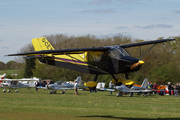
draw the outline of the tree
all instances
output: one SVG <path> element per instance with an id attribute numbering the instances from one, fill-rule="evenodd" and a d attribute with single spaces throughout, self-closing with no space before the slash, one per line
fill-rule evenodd
<path id="1" fill-rule="evenodd" d="M 26 63 L 24 71 L 24 77 L 26 78 L 33 77 L 33 69 L 35 69 L 35 59 L 34 58 L 32 59 L 26 59 Z"/>
<path id="2" fill-rule="evenodd" d="M 22 63 L 18 63 L 15 61 L 10 61 L 6 63 L 6 69 L 20 69 L 22 67 L 21 64 Z"/>
<path id="3" fill-rule="evenodd" d="M 5 63 L 0 61 L 0 70 L 4 70 L 6 67 Z"/>

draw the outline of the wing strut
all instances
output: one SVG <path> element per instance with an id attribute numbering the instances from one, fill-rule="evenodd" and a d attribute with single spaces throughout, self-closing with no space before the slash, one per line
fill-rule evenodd
<path id="1" fill-rule="evenodd" d="M 139 59 L 140 59 L 148 52 L 158 43 L 155 43 L 152 47 L 147 50 Z"/>

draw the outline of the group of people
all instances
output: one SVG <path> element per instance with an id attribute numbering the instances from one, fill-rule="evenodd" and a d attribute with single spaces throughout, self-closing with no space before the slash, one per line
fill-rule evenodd
<path id="1" fill-rule="evenodd" d="M 163 94 L 167 93 L 171 96 L 172 95 L 176 95 L 174 96 L 180 95 L 180 84 L 176 83 L 178 84 L 171 85 L 171 82 L 168 82 L 168 91 L 165 90 L 167 89 L 160 89 L 159 92 L 160 90 L 159 94 L 162 95 L 160 94 L 165 95 Z M 158 87 L 156 83 L 152 84 L 150 81 L 148 84 L 148 89 L 153 89 L 154 90 L 154 94 L 156 94 L 158 91 Z"/>
<path id="2" fill-rule="evenodd" d="M 40 81 L 42 82 L 37 81 L 35 82 L 36 90 L 37 92 L 38 90 L 37 86 L 38 88 L 40 86 L 45 87 L 47 85 L 55 83 L 52 81 Z"/>
<path id="3" fill-rule="evenodd" d="M 168 82 L 168 85 L 169 95 L 176 95 L 174 96 L 180 95 L 180 83 L 178 84 L 179 83 L 172 85 L 171 82 Z"/>

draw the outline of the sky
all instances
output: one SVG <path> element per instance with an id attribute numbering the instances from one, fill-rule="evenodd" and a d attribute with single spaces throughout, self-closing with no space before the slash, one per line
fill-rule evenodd
<path id="1" fill-rule="evenodd" d="M 23 47 L 29 44 L 31 44 L 31 40 L 46 35 L 65 34 L 69 36 L 81 36 L 89 34 L 94 35 L 98 37 L 103 36 L 112 36 L 118 34 L 122 34 L 125 36 L 131 37 L 133 39 L 154 40 L 160 37 L 167 38 L 171 36 L 180 36 L 180 0 L 0 0 L 0 61 L 6 63 L 11 60 L 15 58 L 4 55 L 17 53 Z"/>

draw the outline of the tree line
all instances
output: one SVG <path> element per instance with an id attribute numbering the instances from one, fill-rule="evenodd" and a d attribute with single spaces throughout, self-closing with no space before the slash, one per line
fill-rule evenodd
<path id="1" fill-rule="evenodd" d="M 1 61 L 0 62 L 0 70 L 13 69 L 21 69 L 23 67 L 22 64 L 23 63 L 19 63 L 15 61 L 10 61 L 6 63 L 5 63 Z"/>
<path id="2" fill-rule="evenodd" d="M 180 74 L 180 64 L 179 60 L 180 56 L 180 50 L 179 45 L 180 37 L 168 37 L 170 38 L 174 38 L 177 40 L 175 41 L 158 44 L 140 59 L 145 61 L 145 63 L 142 67 L 138 72 L 129 73 L 130 78 L 134 80 L 136 83 L 141 84 L 144 78 L 148 78 L 150 82 L 155 82 L 158 84 L 168 84 L 166 83 L 170 81 L 173 83 L 180 83 L 179 77 L 180 78 L 179 72 Z M 130 37 L 119 34 L 111 37 L 107 36 L 105 36 L 101 38 L 97 38 L 97 37 L 93 35 L 75 36 L 70 36 L 63 34 L 58 34 L 54 35 L 49 35 L 45 36 L 55 49 L 63 49 L 91 47 L 98 47 L 116 45 L 143 41 L 145 40 L 137 39 L 133 39 Z M 38 60 L 34 60 L 35 64 L 35 66 L 29 69 L 32 70 L 32 75 L 43 79 L 53 79 L 54 81 L 61 80 L 74 80 L 77 76 L 81 76 L 83 81 L 88 81 L 93 80 L 94 76 L 90 74 L 82 73 L 76 71 L 63 68 L 39 63 Z M 152 45 L 144 45 L 146 46 L 136 47 L 126 48 L 126 49 L 131 56 L 136 58 L 140 58 Z M 31 43 L 21 48 L 19 52 L 27 52 L 34 51 L 34 49 Z M 98 81 L 103 81 L 108 82 L 112 79 L 110 75 L 102 75 L 98 77 Z M 22 59 L 24 58 L 18 57 L 16 62 L 20 62 L 24 64 L 24 69 L 22 69 L 21 74 L 22 76 L 26 74 L 24 74 L 25 68 L 25 60 Z M 125 78 L 124 74 L 117 74 L 116 77 L 120 77 Z M 159 38 L 157 39 L 163 39 L 161 38 L 163 37 Z"/>

